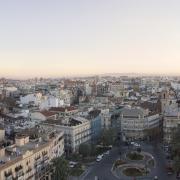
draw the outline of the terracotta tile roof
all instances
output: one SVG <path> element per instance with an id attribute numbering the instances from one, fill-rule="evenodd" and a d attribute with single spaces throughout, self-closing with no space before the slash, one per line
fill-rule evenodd
<path id="1" fill-rule="evenodd" d="M 40 113 L 47 117 L 49 117 L 57 114 L 55 112 L 47 111 L 41 111 Z"/>
<path id="2" fill-rule="evenodd" d="M 77 108 L 72 106 L 68 107 L 53 107 L 49 110 L 55 112 L 65 112 L 67 110 L 68 111 L 72 111 L 77 110 Z"/>

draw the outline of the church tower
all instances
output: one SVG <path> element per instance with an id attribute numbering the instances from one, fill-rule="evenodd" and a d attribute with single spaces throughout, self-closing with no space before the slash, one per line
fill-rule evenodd
<path id="1" fill-rule="evenodd" d="M 161 112 L 164 113 L 166 107 L 170 105 L 170 99 L 169 90 L 165 89 L 167 90 L 164 90 L 162 91 L 160 96 L 161 102 Z"/>

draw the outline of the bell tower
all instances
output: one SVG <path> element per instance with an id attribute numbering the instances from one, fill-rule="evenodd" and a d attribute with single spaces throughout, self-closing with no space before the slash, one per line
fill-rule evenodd
<path id="1" fill-rule="evenodd" d="M 162 91 L 160 96 L 161 102 L 161 112 L 164 113 L 166 107 L 170 105 L 170 101 L 169 90 L 165 89 L 167 90 L 164 90 Z"/>

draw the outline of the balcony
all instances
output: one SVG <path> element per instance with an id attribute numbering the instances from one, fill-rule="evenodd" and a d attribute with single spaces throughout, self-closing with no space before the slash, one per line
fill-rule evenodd
<path id="1" fill-rule="evenodd" d="M 36 161 L 40 160 L 41 158 L 40 154 L 39 156 L 36 157 L 35 160 Z"/>
<path id="2" fill-rule="evenodd" d="M 12 179 L 14 180 L 23 180 L 24 178 L 24 173 L 18 175 L 15 175 L 17 176 Z"/>
<path id="3" fill-rule="evenodd" d="M 43 161 L 48 161 L 49 159 L 49 157 L 47 155 L 43 157 Z"/>
<path id="4" fill-rule="evenodd" d="M 5 180 L 13 180 L 12 172 L 11 171 L 9 172 L 5 172 L 4 177 L 5 175 Z"/>
<path id="5" fill-rule="evenodd" d="M 20 165 L 15 168 L 15 172 L 19 172 L 24 169 L 23 168 L 21 165 Z"/>
<path id="6" fill-rule="evenodd" d="M 32 170 L 32 168 L 28 168 L 28 171 L 27 169 L 26 173 L 30 173 Z"/>
<path id="7" fill-rule="evenodd" d="M 45 156 L 49 154 L 47 153 L 49 152 L 45 151 L 43 153 L 42 151 L 42 156 Z"/>
<path id="8" fill-rule="evenodd" d="M 36 161 L 34 165 L 36 169 L 37 167 L 40 166 L 41 166 L 42 162 L 43 161 L 37 161 L 37 163 Z"/>

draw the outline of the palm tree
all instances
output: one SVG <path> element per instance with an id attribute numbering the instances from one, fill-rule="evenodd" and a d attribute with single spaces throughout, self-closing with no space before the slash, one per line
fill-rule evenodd
<path id="1" fill-rule="evenodd" d="M 59 157 L 53 160 L 54 171 L 53 176 L 53 180 L 67 180 L 69 175 L 69 169 L 68 162 L 63 158 L 65 157 Z"/>

